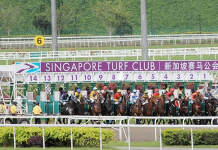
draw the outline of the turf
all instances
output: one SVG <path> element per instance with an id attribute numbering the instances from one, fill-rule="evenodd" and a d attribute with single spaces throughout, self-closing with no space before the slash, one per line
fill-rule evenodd
<path id="1" fill-rule="evenodd" d="M 101 148 L 97 147 L 96 148 L 90 147 L 78 147 L 80 148 L 75 147 L 72 149 L 77 150 L 88 150 L 86 149 L 91 150 L 98 150 Z M 59 150 L 71 150 L 71 148 L 69 147 L 48 147 L 44 148 L 47 149 L 54 150 L 52 149 Z M 30 147 L 32 148 L 24 148 L 18 147 L 15 149 L 20 150 L 40 150 L 43 148 Z M 110 147 L 103 147 L 103 150 L 118 150 L 118 149 Z M 6 147 L 8 148 L 4 147 L 0 147 L 1 150 L 14 150 L 14 148 L 10 148 Z"/>

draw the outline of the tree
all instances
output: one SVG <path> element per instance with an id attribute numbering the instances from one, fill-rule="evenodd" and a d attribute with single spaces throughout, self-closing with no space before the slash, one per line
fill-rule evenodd
<path id="1" fill-rule="evenodd" d="M 127 21 L 130 16 L 130 11 L 128 11 L 126 6 L 129 4 L 125 1 L 121 0 L 117 0 L 115 1 L 104 1 L 102 2 L 98 1 L 94 7 L 94 9 L 95 17 L 99 19 L 104 26 L 105 28 L 108 32 L 110 36 L 113 34 L 114 30 L 119 27 L 121 22 L 127 22 Z"/>
<path id="2" fill-rule="evenodd" d="M 19 7 L 13 7 L 10 5 L 7 7 L 6 8 L 3 4 L 1 7 L 1 15 L 0 13 L 1 19 L 0 18 L 1 22 L 1 25 L 3 29 L 7 31 L 8 36 L 9 36 L 11 31 L 21 23 L 22 19 L 20 18 L 18 18 L 18 17 L 20 13 Z"/>

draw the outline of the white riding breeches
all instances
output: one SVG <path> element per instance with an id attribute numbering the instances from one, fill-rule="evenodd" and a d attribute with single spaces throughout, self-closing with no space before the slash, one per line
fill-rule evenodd
<path id="1" fill-rule="evenodd" d="M 118 105 L 119 103 L 119 101 L 115 101 L 115 103 L 113 104 Z"/>
<path id="2" fill-rule="evenodd" d="M 90 97 L 91 102 L 92 104 L 95 100 Z"/>

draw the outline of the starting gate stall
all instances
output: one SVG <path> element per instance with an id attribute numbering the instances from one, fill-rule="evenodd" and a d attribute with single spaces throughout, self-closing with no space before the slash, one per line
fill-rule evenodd
<path id="1" fill-rule="evenodd" d="M 204 81 L 206 86 L 209 84 L 212 88 L 212 83 L 217 76 L 218 68 L 218 61 L 207 61 L 101 61 L 79 62 L 28 62 L 16 63 L 9 69 L 5 67 L 3 71 L 9 71 L 11 74 L 11 81 L 7 83 L 10 88 L 10 92 L 11 100 L 21 100 L 22 109 L 24 114 L 30 114 L 32 110 L 34 100 L 30 100 L 28 95 L 32 95 L 27 90 L 29 84 L 37 84 L 38 92 L 37 91 L 36 101 L 40 102 L 43 113 L 56 115 L 60 114 L 60 98 L 59 91 L 55 91 L 55 84 L 64 84 L 64 89 L 68 91 L 69 83 L 75 83 L 82 90 L 82 83 L 91 83 L 91 90 L 97 83 L 104 83 L 104 85 L 108 87 L 109 83 L 116 83 L 120 90 L 122 86 L 122 83 L 126 82 L 130 83 L 130 89 L 133 90 L 137 82 L 143 83 L 143 91 L 147 90 L 150 97 L 153 94 L 151 90 L 148 90 L 148 82 L 156 83 L 157 88 L 160 89 L 161 82 L 167 82 L 172 87 L 175 82 L 181 82 L 186 87 L 187 82 L 194 82 L 195 90 L 199 89 L 199 83 Z M 47 100 L 46 92 L 42 91 L 42 84 L 51 84 L 51 92 L 50 99 Z M 191 95 L 190 89 L 185 89 L 185 94 Z M 178 93 L 175 89 L 175 96 L 178 97 Z M 19 88 L 20 84 L 24 85 L 24 88 Z M 86 95 L 86 91 L 82 91 L 82 95 Z M 25 91 L 21 97 L 21 90 Z M 69 91 L 69 95 L 74 93 L 73 91 Z M 4 84 L 0 83 L 0 88 Z"/>

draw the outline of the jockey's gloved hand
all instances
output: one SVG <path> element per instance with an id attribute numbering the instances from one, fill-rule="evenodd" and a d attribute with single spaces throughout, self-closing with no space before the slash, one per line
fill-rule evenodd
<path id="1" fill-rule="evenodd" d="M 80 96 L 78 95 L 75 97 L 78 98 Z"/>

